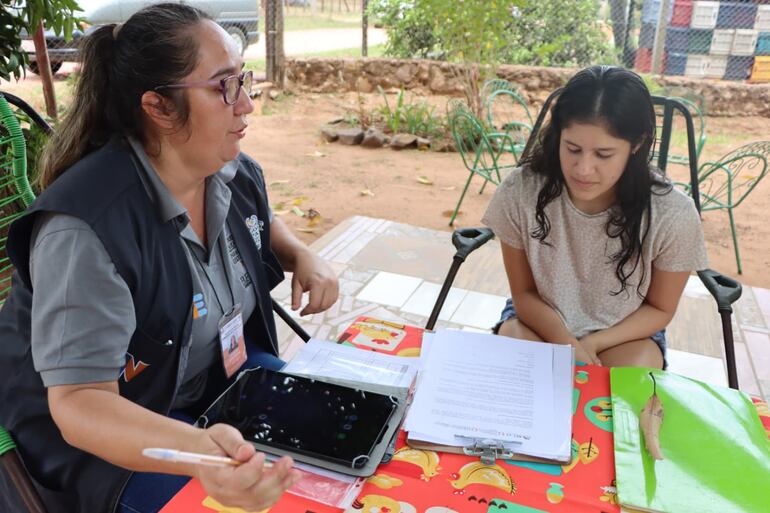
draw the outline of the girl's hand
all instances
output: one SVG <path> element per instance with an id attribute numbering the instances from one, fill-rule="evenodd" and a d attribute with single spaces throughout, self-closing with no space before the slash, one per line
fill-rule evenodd
<path id="1" fill-rule="evenodd" d="M 590 334 L 576 341 L 575 345 L 576 349 L 576 359 L 580 360 L 582 358 L 586 358 L 582 361 L 589 364 L 602 366 L 602 363 L 597 353 L 597 346 L 594 339 L 592 339 Z"/>
<path id="2" fill-rule="evenodd" d="M 216 467 L 212 466 L 196 465 L 196 477 L 201 483 L 207 494 L 220 503 L 229 507 L 235 507 L 250 511 L 261 511 L 275 504 L 284 492 L 300 479 L 300 473 L 292 468 L 292 458 L 284 457 L 274 463 L 272 468 L 265 468 L 265 457 L 263 453 L 257 453 L 253 446 L 244 440 L 240 432 L 231 426 L 220 424 L 216 424 L 202 431 L 198 446 L 193 450 L 206 454 L 226 456 L 242 462 L 239 466 Z"/>

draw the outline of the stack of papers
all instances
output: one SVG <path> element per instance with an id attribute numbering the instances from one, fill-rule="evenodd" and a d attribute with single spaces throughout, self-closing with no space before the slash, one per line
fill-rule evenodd
<path id="1" fill-rule="evenodd" d="M 421 371 L 413 403 L 407 415 L 404 427 L 408 432 L 409 441 L 420 441 L 450 448 L 468 447 L 479 441 L 495 441 L 516 454 L 549 461 L 568 462 L 571 458 L 572 387 L 574 358 L 572 346 L 525 341 L 492 335 L 446 330 L 434 334 L 421 353 Z"/>

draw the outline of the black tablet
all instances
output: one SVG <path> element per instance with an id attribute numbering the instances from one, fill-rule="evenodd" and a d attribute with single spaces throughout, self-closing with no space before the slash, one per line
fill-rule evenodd
<path id="1" fill-rule="evenodd" d="M 380 441 L 398 404 L 397 398 L 273 371 L 257 368 L 242 373 L 237 380 L 204 414 L 210 424 L 216 422 L 226 423 L 239 429 L 245 438 L 259 446 L 271 447 L 360 469 L 368 462 L 371 452 Z"/>

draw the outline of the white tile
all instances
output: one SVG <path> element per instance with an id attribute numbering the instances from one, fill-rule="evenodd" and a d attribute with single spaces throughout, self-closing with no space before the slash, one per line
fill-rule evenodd
<path id="1" fill-rule="evenodd" d="M 506 301 L 505 297 L 471 291 L 469 291 L 456 310 L 450 321 L 458 324 L 484 329 L 489 329 L 499 320 L 501 312 L 504 306 Z"/>
<path id="2" fill-rule="evenodd" d="M 429 282 L 423 282 L 401 308 L 402 311 L 419 315 L 425 317 L 429 317 L 441 289 L 441 285 Z M 457 308 L 468 292 L 466 289 L 450 288 L 439 316 L 439 320 L 448 320 L 455 312 Z"/>
<path id="3" fill-rule="evenodd" d="M 726 373 L 721 359 L 672 349 L 667 349 L 668 371 L 713 385 L 728 387 L 727 382 Z"/>
<path id="4" fill-rule="evenodd" d="M 361 301 L 372 302 L 401 308 L 417 288 L 423 280 L 419 278 L 386 272 L 380 272 L 363 288 L 356 298 Z"/>
<path id="5" fill-rule="evenodd" d="M 687 283 L 685 287 L 684 294 L 690 297 L 711 297 L 710 293 L 698 276 L 694 275 L 690 275 L 688 279 Z"/>

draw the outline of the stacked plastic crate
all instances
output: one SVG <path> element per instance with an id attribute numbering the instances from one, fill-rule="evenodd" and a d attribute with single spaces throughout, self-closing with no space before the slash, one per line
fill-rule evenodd
<path id="1" fill-rule="evenodd" d="M 666 27 L 664 73 L 668 75 L 678 75 L 736 80 L 757 79 L 763 77 L 770 81 L 770 0 L 717 1 L 711 0 L 673 0 L 669 2 L 670 10 L 666 17 L 668 23 Z M 658 0 L 644 0 L 642 12 L 642 24 L 636 63 L 636 69 L 649 73 L 656 26 L 662 2 Z M 755 64 L 755 54 L 765 56 Z M 756 77 L 751 73 L 754 66 Z"/>
<path id="2" fill-rule="evenodd" d="M 750 79 L 753 82 L 770 82 L 770 5 L 759 5 L 758 8 L 754 28 L 758 31 L 755 55 L 756 55 Z"/>

